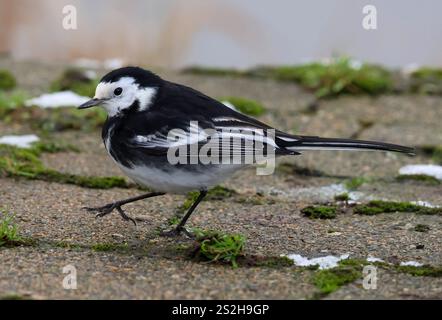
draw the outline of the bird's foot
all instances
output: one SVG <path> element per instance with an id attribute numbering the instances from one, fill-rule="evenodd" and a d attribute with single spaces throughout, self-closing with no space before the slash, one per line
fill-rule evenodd
<path id="1" fill-rule="evenodd" d="M 95 216 L 96 218 L 103 217 L 108 214 L 112 212 L 115 208 L 116 209 L 122 218 L 126 221 L 131 221 L 135 226 L 137 225 L 136 220 L 127 215 L 121 207 L 120 203 L 118 202 L 113 202 L 100 207 L 84 207 L 83 209 L 88 210 L 86 211 L 95 213 L 96 212 Z"/>
<path id="2" fill-rule="evenodd" d="M 177 227 L 173 229 L 168 231 L 164 231 L 160 233 L 160 236 L 167 237 L 176 237 L 183 233 L 188 237 L 192 239 L 195 238 L 195 235 L 188 231 L 185 227 L 181 226 L 177 226 Z"/>

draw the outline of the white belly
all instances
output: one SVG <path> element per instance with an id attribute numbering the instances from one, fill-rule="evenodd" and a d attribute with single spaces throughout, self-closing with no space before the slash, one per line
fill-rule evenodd
<path id="1" fill-rule="evenodd" d="M 119 166 L 124 173 L 133 180 L 141 185 L 157 191 L 172 193 L 185 193 L 191 191 L 209 188 L 218 184 L 232 175 L 237 170 L 243 166 L 234 166 L 212 167 L 211 170 L 206 170 L 203 172 L 192 172 L 185 170 L 176 169 L 169 172 L 163 171 L 158 169 L 145 166 L 138 166 L 133 168 L 129 168 L 119 165 Z"/>

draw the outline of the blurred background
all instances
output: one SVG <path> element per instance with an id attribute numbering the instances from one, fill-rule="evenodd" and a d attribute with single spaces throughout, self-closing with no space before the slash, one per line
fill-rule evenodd
<path id="1" fill-rule="evenodd" d="M 278 64 L 301 63 L 335 55 L 346 55 L 392 67 L 405 66 L 411 64 L 442 66 L 441 48 L 442 21 L 439 17 L 442 7 L 442 2 L 434 0 L 392 0 L 388 1 L 370 0 L 332 0 L 328 1 L 310 0 L 283 0 L 277 1 L 245 0 L 241 1 L 165 0 L 132 0 L 128 1 L 118 0 L 62 0 L 0 0 L 0 52 L 8 52 L 16 59 L 28 59 L 48 61 L 71 61 L 77 59 L 118 59 L 127 62 L 156 66 L 179 67 L 193 64 L 245 68 L 259 64 Z M 376 5 L 378 30 L 364 30 L 361 25 L 363 17 L 362 9 L 367 4 Z M 65 30 L 62 26 L 62 7 L 70 4 L 77 8 L 77 30 Z"/>

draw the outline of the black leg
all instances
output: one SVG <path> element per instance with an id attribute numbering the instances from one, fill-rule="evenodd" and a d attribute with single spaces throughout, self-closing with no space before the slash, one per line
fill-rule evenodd
<path id="1" fill-rule="evenodd" d="M 188 236 L 192 236 L 191 235 L 184 227 L 187 221 L 193 212 L 199 204 L 207 194 L 207 190 L 201 190 L 197 198 L 175 229 L 161 233 L 162 236 L 174 236 L 178 235 L 182 232 L 185 232 Z"/>
<path id="2" fill-rule="evenodd" d="M 116 209 L 122 218 L 127 221 L 132 221 L 136 226 L 136 221 L 125 213 L 121 207 L 123 205 L 140 200 L 157 196 L 163 195 L 166 193 L 158 192 L 149 193 L 134 197 L 114 202 L 105 205 L 101 207 L 86 207 L 82 208 L 90 212 L 97 212 L 95 217 L 102 217 L 110 213 L 115 209 Z"/>

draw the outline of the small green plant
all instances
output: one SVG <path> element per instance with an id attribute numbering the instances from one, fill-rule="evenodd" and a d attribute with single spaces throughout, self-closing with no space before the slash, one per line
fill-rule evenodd
<path id="1" fill-rule="evenodd" d="M 427 215 L 438 215 L 442 214 L 442 208 L 435 208 L 413 204 L 408 202 L 398 202 L 377 200 L 373 200 L 366 204 L 362 204 L 356 205 L 354 209 L 354 213 L 358 214 L 369 215 L 376 215 L 382 213 L 405 212 Z"/>
<path id="2" fill-rule="evenodd" d="M 337 212 L 337 207 L 335 206 L 309 206 L 302 209 L 301 212 L 302 213 L 306 216 L 312 219 L 332 219 L 336 218 Z"/>
<path id="3" fill-rule="evenodd" d="M 350 199 L 350 197 L 348 193 L 343 193 L 341 194 L 335 195 L 334 200 L 337 201 L 345 202 L 347 203 Z"/>
<path id="4" fill-rule="evenodd" d="M 0 70 L 0 90 L 8 90 L 13 89 L 16 85 L 16 80 L 12 73 L 7 70 Z"/>
<path id="5" fill-rule="evenodd" d="M 5 116 L 13 110 L 24 106 L 25 102 L 28 98 L 26 94 L 22 91 L 13 90 L 15 91 L 8 92 L 0 91 L 0 116 L 4 120 Z"/>
<path id="6" fill-rule="evenodd" d="M 222 102 L 226 101 L 230 103 L 239 111 L 245 114 L 255 116 L 259 116 L 265 113 L 265 107 L 260 103 L 254 100 L 244 98 L 240 97 L 223 97 L 218 99 L 218 100 Z"/>
<path id="7" fill-rule="evenodd" d="M 0 210 L 0 247 L 5 246 L 11 246 L 18 245 L 22 243 L 22 238 L 18 234 L 17 227 L 13 221 L 13 216 L 4 212 L 3 210 Z"/>
<path id="8" fill-rule="evenodd" d="M 356 190 L 365 183 L 368 182 L 368 179 L 364 177 L 356 177 L 345 181 L 344 185 L 346 189 L 352 191 Z"/>
<path id="9" fill-rule="evenodd" d="M 234 268 L 238 267 L 237 261 L 239 257 L 243 257 L 244 253 L 245 237 L 239 234 L 225 234 L 215 231 L 205 231 L 198 229 L 194 229 L 193 231 L 196 237 L 196 240 L 198 244 L 195 254 L 211 261 L 212 262 L 226 262 L 231 264 Z"/>

